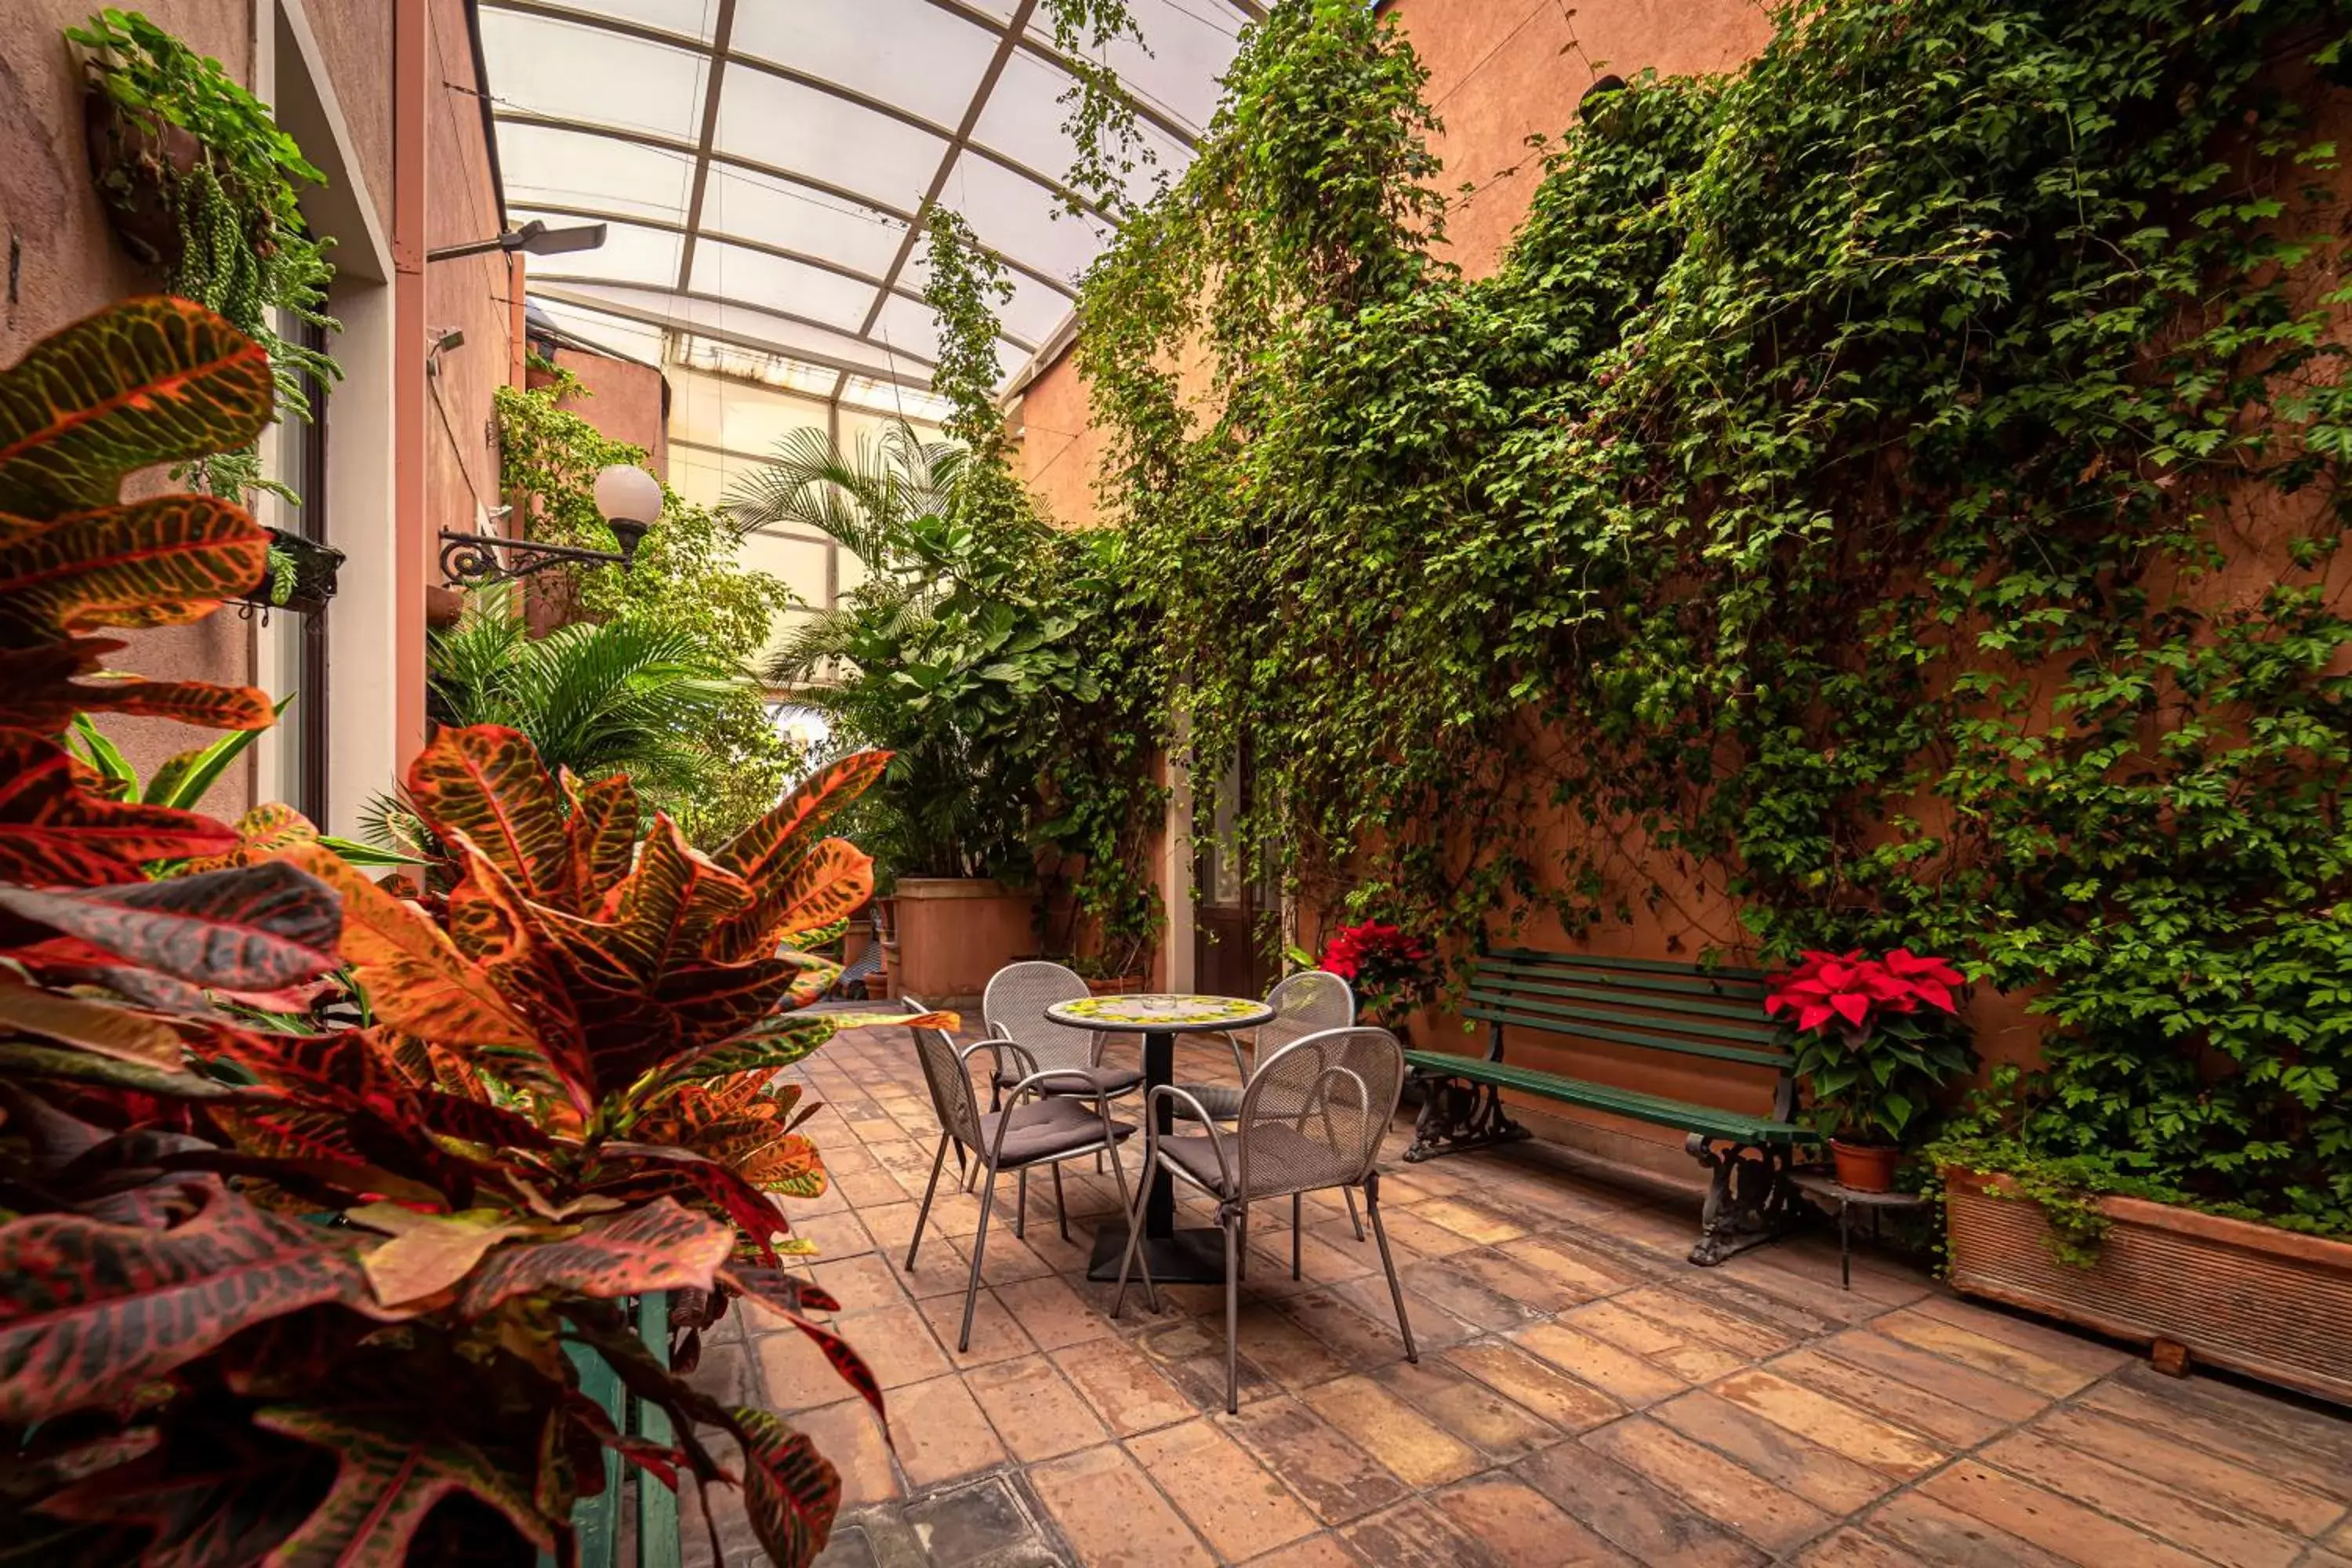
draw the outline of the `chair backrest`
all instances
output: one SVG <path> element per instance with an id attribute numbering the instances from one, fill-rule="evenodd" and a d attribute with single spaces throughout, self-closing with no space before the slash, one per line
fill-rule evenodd
<path id="1" fill-rule="evenodd" d="M 981 1011 L 990 1037 L 1013 1040 L 1033 1053 L 1039 1069 L 1089 1067 L 1095 1062 L 1096 1032 L 1049 1021 L 1044 1015 L 1050 1005 L 1088 997 L 1089 990 L 1084 979 L 1065 966 L 1046 961 L 1023 961 L 1000 969 L 986 984 Z"/>
<path id="2" fill-rule="evenodd" d="M 1253 1063 L 1262 1064 L 1284 1047 L 1308 1035 L 1351 1026 L 1356 1020 L 1355 998 L 1345 978 L 1318 968 L 1297 972 L 1277 982 L 1265 999 L 1276 1016 L 1256 1030 Z"/>
<path id="3" fill-rule="evenodd" d="M 909 1026 L 935 1114 L 943 1131 L 969 1148 L 980 1148 L 982 1142 L 979 1108 L 969 1075 L 958 1055 L 952 1036 L 941 1029 Z M 920 1015 L 930 1010 L 912 995 L 901 995 L 902 1005 L 909 1015 Z"/>
<path id="4" fill-rule="evenodd" d="M 1401 1096 L 1405 1071 L 1403 1049 L 1394 1036 L 1382 1028 L 1347 1026 L 1304 1036 L 1264 1058 L 1245 1088 L 1235 1127 L 1240 1183 L 1246 1196 L 1255 1198 L 1359 1182 L 1371 1170 Z"/>

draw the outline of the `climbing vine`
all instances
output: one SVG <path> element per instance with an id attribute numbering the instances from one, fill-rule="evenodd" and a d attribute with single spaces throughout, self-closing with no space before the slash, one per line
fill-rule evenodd
<path id="1" fill-rule="evenodd" d="M 1722 79 L 1643 78 L 1591 97 L 1553 142 L 1526 223 L 1491 277 L 1465 279 L 1448 261 L 1423 69 L 1392 23 L 1348 0 L 1297 0 L 1250 30 L 1198 162 L 1129 226 L 1087 279 L 1079 360 L 1111 443 L 1105 498 L 1127 526 L 1135 593 L 1155 608 L 1202 776 L 1246 752 L 1256 777 L 1243 838 L 1304 898 L 1461 938 L 1541 909 L 1579 931 L 1712 888 L 1736 902 L 1755 949 L 1896 944 L 1960 955 L 1979 986 L 2024 995 L 2050 1030 L 2023 1135 L 2041 1157 L 2098 1153 L 2131 1180 L 2340 1231 L 2352 1223 L 2352 844 L 2340 784 L 2352 755 L 2343 464 L 2352 454 L 2352 394 L 2344 384 L 2341 171 L 2320 115 L 2342 108 L 2343 16 L 2322 1 L 2113 0 L 1992 10 L 1960 0 L 1800 0 L 1756 59 Z"/>

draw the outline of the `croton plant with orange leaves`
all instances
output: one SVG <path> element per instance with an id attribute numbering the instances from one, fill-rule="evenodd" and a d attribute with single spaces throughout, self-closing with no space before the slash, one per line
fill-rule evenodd
<path id="1" fill-rule="evenodd" d="M 124 711 L 246 730 L 272 717 L 258 691 L 105 673 L 109 629 L 194 623 L 261 580 L 268 537 L 218 498 L 118 499 L 126 473 L 249 444 L 269 418 L 269 370 L 258 348 L 196 305 L 133 300 L 49 338 L 0 378 L 0 1542 L 25 1561 L 117 1565 L 573 1562 L 572 1506 L 604 1487 L 607 1451 L 669 1483 L 740 1484 L 754 1531 L 775 1562 L 803 1564 L 823 1548 L 840 1497 L 834 1468 L 780 1417 L 700 1394 L 640 1340 L 620 1302 L 654 1290 L 745 1295 L 802 1327 L 879 1413 L 882 1398 L 857 1355 L 810 1316 L 835 1304 L 775 1265 L 794 1242 L 772 1194 L 818 1191 L 824 1175 L 775 1070 L 819 1046 L 838 1020 L 795 1015 L 831 972 L 791 945 L 864 901 L 871 873 L 862 854 L 821 831 L 886 760 L 855 757 L 823 773 L 715 855 L 698 854 L 660 816 L 646 833 L 628 782 L 553 776 L 510 731 L 445 731 L 415 762 L 405 791 L 451 858 L 435 898 L 412 900 L 366 879 L 282 807 L 237 824 L 118 798 L 60 742 L 76 712 Z M 622 1431 L 582 1391 L 567 1344 L 592 1348 L 671 1423 L 666 1440 Z M 324 982 L 345 1000 L 331 1011 L 300 1011 Z"/>

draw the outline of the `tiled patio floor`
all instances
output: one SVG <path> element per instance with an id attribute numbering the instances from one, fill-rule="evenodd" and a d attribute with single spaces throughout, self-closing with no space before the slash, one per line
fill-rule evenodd
<path id="1" fill-rule="evenodd" d="M 798 1332 L 730 1313 L 698 1375 L 730 1397 L 790 1413 L 841 1467 L 847 1500 L 827 1564 L 1379 1565 L 1792 1563 L 1846 1568 L 1915 1563 L 2095 1568 L 2352 1568 L 2352 1421 L 2208 1377 L 2174 1382 L 2104 1343 L 1964 1302 L 1916 1271 L 1858 1257 L 1852 1293 L 1838 1289 L 1834 1246 L 1809 1238 L 1756 1250 L 1711 1271 L 1687 1266 L 1696 1204 L 1570 1173 L 1542 1151 L 1488 1152 L 1407 1167 L 1393 1138 L 1382 1193 L 1423 1360 L 1403 1363 L 1373 1247 L 1356 1242 L 1336 1198 L 1309 1204 L 1303 1282 L 1289 1280 L 1287 1205 L 1254 1216 L 1255 1256 L 1244 1300 L 1242 1413 L 1223 1415 L 1222 1292 L 1196 1287 L 1108 1320 L 1108 1289 L 1083 1281 L 1089 1232 L 1112 1205 L 1110 1181 L 1076 1162 L 1067 1174 L 1074 1243 L 1057 1236 L 1049 1180 L 1033 1177 L 1026 1243 L 992 1223 L 971 1354 L 952 1351 L 977 1198 L 945 1196 L 913 1274 L 901 1268 L 937 1131 L 904 1031 L 845 1033 L 801 1070 L 828 1107 L 811 1121 L 835 1180 L 824 1200 L 791 1205 L 796 1226 L 824 1248 L 813 1272 L 843 1303 L 839 1325 L 887 1384 L 896 1450 Z M 729 1563 L 756 1562 L 740 1509 L 720 1514 Z M 1188 1047 L 1178 1076 L 1231 1074 L 1230 1058 Z M 690 1502 L 687 1563 L 709 1561 Z"/>

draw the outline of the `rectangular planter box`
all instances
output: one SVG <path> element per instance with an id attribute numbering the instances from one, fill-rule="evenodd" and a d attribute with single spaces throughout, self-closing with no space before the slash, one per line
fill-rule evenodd
<path id="1" fill-rule="evenodd" d="M 892 993 L 915 996 L 934 1006 L 971 1006 L 997 970 L 1036 948 L 1034 894 L 1010 889 L 990 879 L 900 878 L 896 885 L 897 963 Z"/>
<path id="2" fill-rule="evenodd" d="M 2112 1196 L 2100 1201 L 2111 1225 L 2095 1267 L 2082 1270 L 2056 1261 L 2042 1209 L 2001 1177 L 1948 1172 L 1947 1215 L 1951 1283 L 1956 1289 L 2050 1315 L 2120 1339 L 2176 1343 L 2196 1359 L 2336 1402 L 2352 1402 L 2352 1244 L 2137 1199 Z"/>

